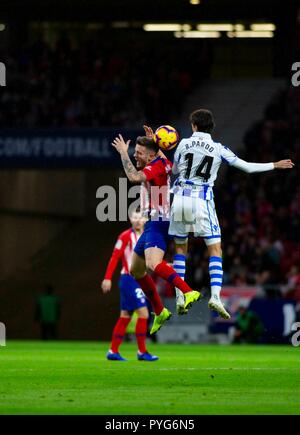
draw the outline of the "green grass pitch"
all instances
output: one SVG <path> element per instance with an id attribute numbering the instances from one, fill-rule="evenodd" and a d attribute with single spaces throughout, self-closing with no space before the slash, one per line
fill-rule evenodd
<path id="1" fill-rule="evenodd" d="M 289 346 L 258 346 L 174 345 L 150 344 L 149 349 L 160 357 L 159 361 L 151 363 L 136 361 L 136 348 L 134 343 L 124 343 L 122 347 L 122 355 L 128 358 L 129 362 L 110 362 L 105 359 L 108 343 L 82 342 L 21 342 L 9 341 L 6 347 L 0 347 L 0 414 L 101 414 L 108 415 L 167 414 L 171 415 L 186 414 L 300 414 L 300 349 Z"/>

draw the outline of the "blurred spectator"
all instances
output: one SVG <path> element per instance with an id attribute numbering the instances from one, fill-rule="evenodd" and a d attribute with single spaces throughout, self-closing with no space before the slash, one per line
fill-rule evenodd
<path id="1" fill-rule="evenodd" d="M 60 317 L 60 304 L 59 300 L 57 296 L 53 294 L 54 290 L 51 285 L 47 285 L 44 293 L 38 298 L 36 308 L 36 320 L 39 322 L 41 330 L 41 340 L 52 340 L 58 338 L 57 327 L 58 321 Z"/>
<path id="2" fill-rule="evenodd" d="M 129 31 L 120 38 L 120 32 L 106 29 L 104 38 L 100 31 L 97 35 L 86 32 L 85 39 L 71 40 L 66 32 L 56 36 L 56 43 L 48 44 L 40 34 L 35 43 L 25 43 L 16 51 L 2 53 L 10 72 L 10 83 L 0 94 L 0 103 L 6 108 L 0 112 L 0 127 L 38 127 L 42 128 L 57 127 L 88 127 L 119 126 L 132 127 L 139 126 L 148 119 L 152 125 L 166 123 L 171 117 L 179 115 L 185 98 L 192 89 L 195 82 L 208 74 L 212 57 L 208 56 L 207 41 L 190 41 L 166 40 L 162 45 L 155 35 L 145 37 L 137 31 Z M 154 49 L 156 43 L 160 43 L 160 50 Z"/>
<path id="3" fill-rule="evenodd" d="M 242 305 L 238 308 L 238 312 L 233 332 L 233 343 L 258 343 L 262 335 L 264 328 L 260 318 L 257 314 Z"/>
<path id="4" fill-rule="evenodd" d="M 284 294 L 285 298 L 294 300 L 300 302 L 300 274 L 299 267 L 295 265 L 293 266 L 292 266 L 288 274 L 288 282 L 284 289 Z"/>

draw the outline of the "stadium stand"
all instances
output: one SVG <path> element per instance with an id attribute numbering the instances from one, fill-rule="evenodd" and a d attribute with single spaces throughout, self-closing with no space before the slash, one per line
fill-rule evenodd
<path id="1" fill-rule="evenodd" d="M 0 127 L 40 127 L 44 128 L 61 127 L 140 126 L 146 119 L 155 123 L 179 114 L 185 97 L 191 90 L 194 81 L 209 74 L 210 58 L 208 42 L 204 42 L 196 45 L 173 39 L 167 40 L 158 52 L 153 48 L 159 41 L 154 38 L 146 39 L 139 33 L 133 32 L 131 36 L 127 35 L 122 42 L 114 40 L 119 36 L 98 33 L 98 37 L 91 39 L 87 38 L 85 42 L 72 41 L 66 34 L 62 34 L 51 43 L 44 40 L 42 35 L 38 40 L 24 45 L 15 51 L 2 53 L 10 70 L 10 85 L 1 93 L 0 104 L 5 106 L 5 110 L 0 112 Z M 177 55 L 180 50 L 180 63 Z"/>

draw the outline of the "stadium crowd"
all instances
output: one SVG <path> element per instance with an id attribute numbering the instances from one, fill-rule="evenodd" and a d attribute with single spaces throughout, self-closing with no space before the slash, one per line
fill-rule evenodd
<path id="1" fill-rule="evenodd" d="M 224 262 L 224 285 L 261 285 L 269 297 L 291 297 L 300 300 L 300 187 L 299 183 L 300 175 L 299 166 L 296 162 L 295 169 L 287 172 L 273 171 L 265 173 L 248 175 L 233 168 L 228 168 L 221 184 L 215 191 L 217 211 L 221 225 Z M 238 154 L 247 161 L 262 162 L 275 161 L 290 157 L 295 162 L 299 161 L 300 155 L 300 89 L 292 88 L 278 92 L 266 108 L 264 119 L 258 122 L 247 131 L 244 139 L 246 152 Z M 205 252 L 205 246 L 202 241 L 194 240 L 191 244 L 189 274 L 196 289 L 209 284 L 208 261 Z"/>
<path id="2" fill-rule="evenodd" d="M 52 45 L 41 36 L 33 43 L 24 43 L 23 47 L 1 53 L 9 71 L 9 85 L 1 92 L 0 103 L 5 109 L 0 112 L 0 127 L 62 127 L 139 126 L 148 119 L 153 123 L 157 123 L 179 114 L 184 98 L 190 91 L 196 76 L 197 81 L 208 74 L 211 53 L 207 42 L 198 41 L 196 50 L 194 44 L 172 38 L 160 46 L 160 50 L 155 50 L 155 45 L 161 43 L 159 39 L 143 37 L 143 33 L 134 33 L 121 40 L 119 33 L 105 33 L 105 39 L 100 32 L 79 43 L 62 33 Z M 180 53 L 180 62 L 178 62 L 178 49 Z"/>

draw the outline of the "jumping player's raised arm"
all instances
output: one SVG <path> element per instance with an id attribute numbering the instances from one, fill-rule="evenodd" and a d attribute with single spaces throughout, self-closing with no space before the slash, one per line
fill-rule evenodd
<path id="1" fill-rule="evenodd" d="M 283 160 L 277 162 L 263 163 L 251 163 L 243 160 L 239 158 L 237 158 L 237 160 L 231 165 L 245 172 L 250 173 L 254 173 L 263 172 L 275 169 L 290 169 L 294 167 L 294 163 L 289 159 Z"/>
<path id="2" fill-rule="evenodd" d="M 125 142 L 121 134 L 119 134 L 119 136 L 115 138 L 112 144 L 120 154 L 123 167 L 128 178 L 132 183 L 141 183 L 145 181 L 146 181 L 146 177 L 143 171 L 138 171 L 133 164 L 128 154 L 128 149 L 130 141 Z"/>
<path id="3" fill-rule="evenodd" d="M 263 163 L 256 163 L 248 162 L 238 157 L 228 148 L 224 146 L 221 146 L 221 155 L 222 161 L 224 161 L 230 165 L 247 173 L 253 173 L 264 172 L 276 169 L 290 169 L 294 167 L 294 163 L 289 159 L 287 159 L 275 162 Z"/>
<path id="4" fill-rule="evenodd" d="M 149 126 L 143 125 L 143 127 L 145 131 L 146 137 L 148 137 L 150 139 L 154 140 L 154 134 L 153 129 Z M 163 159 L 167 159 L 166 155 L 163 153 L 161 149 L 160 148 L 156 156 L 163 158 Z"/>

